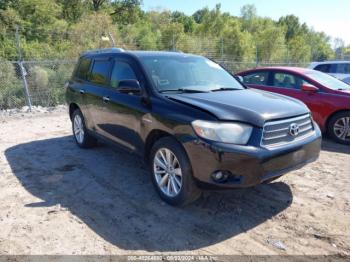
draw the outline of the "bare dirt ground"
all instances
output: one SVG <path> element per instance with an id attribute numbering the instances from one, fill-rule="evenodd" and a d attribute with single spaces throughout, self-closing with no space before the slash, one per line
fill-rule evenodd
<path id="1" fill-rule="evenodd" d="M 271 254 L 305 254 L 309 255 L 332 254 L 350 254 L 350 147 L 338 145 L 328 141 L 324 142 L 320 160 L 300 170 L 291 173 L 271 184 L 258 186 L 251 189 L 220 192 L 207 192 L 195 203 L 184 208 L 174 208 L 163 203 L 158 197 L 152 187 L 147 170 L 141 159 L 126 153 L 103 145 L 91 150 L 82 150 L 76 146 L 71 135 L 70 121 L 65 110 L 0 117 L 0 254 L 125 254 L 164 253 L 213 255 L 232 254 L 266 255 Z"/>

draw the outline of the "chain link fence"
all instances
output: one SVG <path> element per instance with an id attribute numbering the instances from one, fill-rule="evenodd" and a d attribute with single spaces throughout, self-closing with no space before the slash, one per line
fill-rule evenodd
<path id="1" fill-rule="evenodd" d="M 0 61 L 0 111 L 17 108 L 30 108 L 34 106 L 50 107 L 65 104 L 64 83 L 70 78 L 77 59 L 51 60 L 44 61 L 40 60 L 32 61 Z M 130 41 L 124 40 L 124 43 L 116 43 L 117 46 L 129 50 L 174 50 L 206 56 L 220 64 L 228 70 L 233 73 L 259 66 L 297 66 L 306 67 L 307 63 L 291 63 L 287 60 L 278 62 L 261 62 L 257 59 L 252 58 L 251 61 L 237 61 L 239 58 L 232 56 L 232 52 L 226 51 L 234 46 L 228 41 L 196 38 L 177 39 L 175 38 L 168 38 L 160 45 L 159 43 Z"/>

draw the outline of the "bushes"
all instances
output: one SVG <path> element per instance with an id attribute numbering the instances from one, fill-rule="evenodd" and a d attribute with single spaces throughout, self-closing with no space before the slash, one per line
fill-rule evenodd
<path id="1" fill-rule="evenodd" d="M 27 66 L 28 75 L 27 79 L 30 93 L 33 105 L 48 106 L 55 106 L 59 104 L 63 104 L 65 101 L 65 91 L 63 87 L 65 82 L 70 78 L 73 69 L 74 63 L 66 62 L 68 63 L 43 63 L 37 62 L 35 63 L 29 63 Z"/>
<path id="2" fill-rule="evenodd" d="M 18 64 L 14 64 L 10 62 L 0 61 L 0 109 L 7 109 L 21 107 L 25 105 L 25 99 L 23 85 L 19 77 L 16 73 L 16 68 L 18 68 Z"/>

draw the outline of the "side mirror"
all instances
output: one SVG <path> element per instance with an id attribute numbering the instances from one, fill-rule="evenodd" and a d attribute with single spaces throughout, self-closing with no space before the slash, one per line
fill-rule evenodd
<path id="1" fill-rule="evenodd" d="M 122 93 L 131 94 L 139 94 L 141 93 L 141 89 L 140 85 L 138 81 L 133 79 L 129 79 L 131 80 L 121 80 L 118 85 L 118 91 Z"/>
<path id="2" fill-rule="evenodd" d="M 244 80 L 242 76 L 238 75 L 236 76 L 237 80 L 239 80 L 242 84 L 244 81 Z"/>
<path id="3" fill-rule="evenodd" d="M 312 85 L 307 84 L 303 84 L 305 85 L 302 85 L 301 90 L 307 92 L 315 93 L 316 92 L 319 90 L 318 88 Z"/>

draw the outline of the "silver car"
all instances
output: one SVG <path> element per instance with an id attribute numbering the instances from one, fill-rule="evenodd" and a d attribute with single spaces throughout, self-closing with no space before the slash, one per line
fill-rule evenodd
<path id="1" fill-rule="evenodd" d="M 309 68 L 329 74 L 349 84 L 350 84 L 350 61 L 328 61 L 324 62 L 313 62 L 309 67 Z"/>

